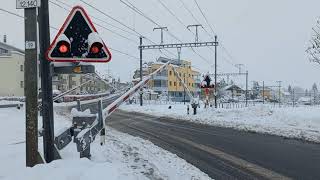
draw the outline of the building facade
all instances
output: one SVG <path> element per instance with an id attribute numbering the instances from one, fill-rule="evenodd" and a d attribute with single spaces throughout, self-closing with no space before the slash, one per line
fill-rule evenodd
<path id="1" fill-rule="evenodd" d="M 14 47 L 2 42 L 0 42 L 0 71 L 2 75 L 1 77 L 0 75 L 0 96 L 17 96 L 21 97 L 24 96 L 24 62 L 25 60 L 24 51 Z"/>
<path id="2" fill-rule="evenodd" d="M 62 92 L 64 92 L 81 85 L 82 84 L 88 81 L 92 80 L 94 80 L 74 90 L 71 94 L 92 94 L 101 93 L 105 92 L 110 89 L 109 85 L 108 85 L 103 81 L 98 79 L 93 76 L 84 74 L 61 74 L 53 77 L 53 89 L 58 90 Z"/>
<path id="3" fill-rule="evenodd" d="M 150 74 L 155 71 L 163 65 L 167 60 L 172 62 L 168 67 L 168 68 L 157 74 L 151 79 L 147 85 L 147 88 L 151 89 L 155 92 L 163 96 L 167 96 L 169 100 L 181 102 L 185 100 L 190 102 L 190 97 L 188 97 L 187 92 L 185 96 L 184 87 L 174 72 L 173 68 L 175 68 L 177 72 L 193 95 L 194 96 L 198 96 L 201 91 L 199 87 L 201 82 L 200 77 L 200 73 L 192 69 L 191 63 L 190 61 L 180 60 L 180 61 L 168 59 L 160 57 L 156 63 L 148 63 L 143 66 L 143 76 Z M 135 71 L 134 79 L 138 79 L 140 74 L 139 70 Z"/>

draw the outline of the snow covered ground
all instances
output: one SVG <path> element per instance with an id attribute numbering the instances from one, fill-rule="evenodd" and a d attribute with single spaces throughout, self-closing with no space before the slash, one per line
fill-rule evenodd
<path id="1" fill-rule="evenodd" d="M 180 104 L 172 104 L 172 109 L 168 109 L 169 104 L 149 104 L 147 103 L 142 107 L 136 104 L 130 105 L 123 105 L 119 108 L 126 111 L 146 113 L 157 116 L 164 116 L 193 122 L 215 126 L 233 128 L 241 130 L 263 133 L 306 140 L 320 143 L 320 107 L 315 107 L 305 106 L 292 108 L 294 107 L 273 108 L 267 105 L 258 105 L 246 108 L 234 109 L 216 109 L 212 108 L 204 109 L 203 106 L 199 109 L 197 115 L 191 115 L 192 111 L 190 107 L 190 115 L 187 115 L 187 110 L 186 105 Z"/>
<path id="2" fill-rule="evenodd" d="M 164 179 L 181 180 L 205 180 L 210 178 L 198 169 L 177 156 L 154 145 L 148 141 L 122 133 L 110 128 L 107 129 L 107 142 L 105 146 L 100 146 L 99 142 L 94 142 L 91 147 L 92 160 L 84 159 L 79 159 L 79 154 L 76 150 L 76 145 L 72 143 L 60 152 L 64 160 L 55 161 L 49 164 L 39 165 L 33 168 L 25 168 L 25 122 L 23 107 L 20 111 L 15 108 L 9 108 L 7 109 L 0 109 L 0 118 L 1 122 L 0 131 L 0 180 L 18 180 L 22 179 L 27 180 L 79 180 L 92 179 L 125 180 Z M 55 131 L 65 127 L 70 126 L 71 122 L 69 119 L 56 113 L 55 116 Z M 38 146 L 41 147 L 41 142 Z"/>

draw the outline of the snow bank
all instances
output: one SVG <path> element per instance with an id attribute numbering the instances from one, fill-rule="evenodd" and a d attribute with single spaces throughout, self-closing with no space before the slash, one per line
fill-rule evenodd
<path id="1" fill-rule="evenodd" d="M 91 148 L 92 160 L 84 159 L 79 159 L 79 154 L 76 150 L 76 146 L 73 142 L 60 152 L 64 160 L 58 160 L 48 164 L 37 165 L 33 168 L 25 168 L 25 129 L 24 107 L 20 110 L 14 109 L 0 109 L 0 118 L 2 125 L 0 128 L 0 147 L 1 151 L 0 156 L 0 179 L 11 180 L 18 180 L 22 179 L 27 180 L 78 180 L 97 179 L 120 180 L 145 180 L 149 179 L 178 180 L 205 180 L 210 179 L 207 175 L 177 156 L 154 145 L 148 141 L 122 133 L 107 127 L 106 146 L 100 146 L 99 138 L 92 144 Z M 71 125 L 71 120 L 55 113 L 55 132 Z M 42 149 L 41 138 L 39 140 L 39 149 Z M 41 127 L 41 122 L 38 126 Z"/>
<path id="2" fill-rule="evenodd" d="M 268 106 L 262 105 L 239 109 L 215 109 L 211 108 L 207 109 L 198 109 L 198 113 L 197 115 L 187 115 L 187 110 L 186 105 L 178 104 L 173 104 L 172 109 L 168 109 L 168 105 L 146 105 L 142 107 L 135 105 L 124 105 L 119 108 L 126 111 L 146 113 L 157 116 L 163 116 L 185 120 L 193 122 L 215 126 L 233 128 L 241 130 L 270 134 L 292 138 L 296 138 L 320 143 L 320 108 L 307 106 L 301 107 L 272 108 Z M 192 110 L 190 107 L 190 114 L 191 114 Z"/>
<path id="3" fill-rule="evenodd" d="M 22 102 L 18 101 L 12 101 L 4 100 L 0 100 L 0 105 L 5 105 L 18 104 L 24 104 Z"/>

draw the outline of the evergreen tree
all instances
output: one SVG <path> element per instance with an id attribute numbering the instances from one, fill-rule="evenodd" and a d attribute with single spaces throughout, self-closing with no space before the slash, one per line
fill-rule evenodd
<path id="1" fill-rule="evenodd" d="M 292 90 L 293 90 L 290 84 L 288 87 L 288 91 L 291 95 L 292 94 Z"/>
<path id="2" fill-rule="evenodd" d="M 315 82 L 312 87 L 312 91 L 314 92 L 318 92 L 317 84 Z"/>

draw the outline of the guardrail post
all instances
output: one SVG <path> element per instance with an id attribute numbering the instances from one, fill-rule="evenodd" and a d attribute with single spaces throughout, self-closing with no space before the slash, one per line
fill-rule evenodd
<path id="1" fill-rule="evenodd" d="M 99 100 L 98 103 L 98 116 L 99 126 L 101 127 L 100 136 L 100 144 L 101 146 L 105 144 L 105 134 L 106 136 L 105 127 L 105 122 L 103 118 L 103 112 L 102 114 L 103 108 L 102 100 Z"/>
<path id="2" fill-rule="evenodd" d="M 90 159 L 91 158 L 90 149 L 90 143 L 87 148 L 83 151 L 80 152 L 80 158 L 86 158 Z"/>
<path id="3" fill-rule="evenodd" d="M 80 99 L 77 99 L 77 109 L 78 111 L 82 111 L 81 107 L 81 103 Z"/>

